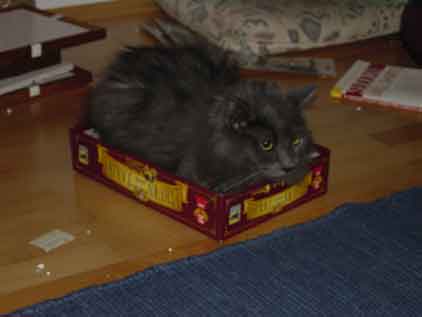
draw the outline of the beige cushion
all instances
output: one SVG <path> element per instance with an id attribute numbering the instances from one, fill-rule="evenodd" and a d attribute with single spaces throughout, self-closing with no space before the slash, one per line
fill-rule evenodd
<path id="1" fill-rule="evenodd" d="M 200 0 L 156 0 L 163 10 L 183 24 L 203 35 L 215 43 L 232 50 L 262 55 L 282 53 L 287 51 L 307 49 L 351 42 L 394 33 L 399 31 L 401 15 L 405 5 L 403 1 L 393 1 L 385 5 L 367 5 L 365 0 Z"/>

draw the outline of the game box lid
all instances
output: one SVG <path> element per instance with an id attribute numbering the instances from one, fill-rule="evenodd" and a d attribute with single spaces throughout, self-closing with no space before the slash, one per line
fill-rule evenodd
<path id="1" fill-rule="evenodd" d="M 106 37 L 106 29 L 80 22 L 28 6 L 22 5 L 8 8 L 0 9 L 0 90 L 8 88 L 0 94 L 1 104 L 6 107 L 35 98 L 44 97 L 71 89 L 85 86 L 92 81 L 92 75 L 87 71 L 72 65 L 72 70 L 55 77 L 50 75 L 52 68 L 59 68 L 68 63 L 62 63 L 61 49 L 79 45 L 93 41 L 102 39 Z M 40 72 L 44 73 L 36 77 L 30 77 Z M 33 78 L 33 83 L 28 83 L 29 78 Z M 12 92 L 11 87 L 15 87 Z"/>
<path id="2" fill-rule="evenodd" d="M 20 104 L 34 99 L 45 97 L 75 89 L 86 87 L 92 80 L 92 75 L 90 72 L 76 66 L 69 72 L 69 76 L 64 76 L 53 81 L 47 81 L 44 83 L 40 83 L 29 86 L 0 96 L 1 103 L 0 104 L 0 108 L 9 108 L 14 105 Z"/>
<path id="3" fill-rule="evenodd" d="M 102 39 L 106 37 L 106 30 L 103 28 L 80 22 L 44 11 L 28 6 L 23 5 L 8 8 L 0 9 L 0 79 L 18 75 L 26 72 L 56 64 L 61 61 L 60 51 L 65 48 L 76 46 L 93 41 Z"/>
<path id="4" fill-rule="evenodd" d="M 43 52 L 70 47 L 105 38 L 106 32 L 104 28 L 80 22 L 31 7 L 27 6 L 17 6 L 0 10 L 0 60 L 4 60 L 17 57 L 22 58 L 36 58 L 42 56 Z"/>

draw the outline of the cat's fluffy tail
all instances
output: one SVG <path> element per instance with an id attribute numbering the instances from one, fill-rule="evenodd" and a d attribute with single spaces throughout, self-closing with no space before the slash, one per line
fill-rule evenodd
<path id="1" fill-rule="evenodd" d="M 167 47 L 187 47 L 191 46 L 195 47 L 199 46 L 208 45 L 210 44 L 203 38 L 200 35 L 181 25 L 168 19 L 153 19 L 142 25 L 141 24 L 141 28 L 144 32 L 148 34 L 154 38 L 158 41 L 160 45 Z"/>
<path id="2" fill-rule="evenodd" d="M 225 49 L 211 42 L 199 34 L 193 31 L 181 24 L 168 18 L 159 18 L 150 20 L 142 25 L 141 24 L 141 29 L 156 40 L 157 40 L 159 46 L 170 48 L 178 48 L 182 47 L 187 48 L 194 48 L 197 50 L 202 51 L 213 64 L 228 70 L 233 74 L 237 74 L 239 71 L 239 57 L 237 53 Z"/>

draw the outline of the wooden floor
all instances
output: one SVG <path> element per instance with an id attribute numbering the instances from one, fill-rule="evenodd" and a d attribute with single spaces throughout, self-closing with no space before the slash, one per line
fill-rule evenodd
<path id="1" fill-rule="evenodd" d="M 223 246 L 201 234 L 108 189 L 72 171 L 69 153 L 68 130 L 78 118 L 86 91 L 82 90 L 27 104 L 9 105 L 0 104 L 0 237 L 0 313 L 5 313 L 18 307 L 61 295 L 85 286 L 117 279 L 155 264 L 210 251 Z M 330 99 L 329 90 L 337 79 L 279 75 L 275 77 L 286 87 L 316 82 L 319 86 L 319 97 L 306 114 L 317 141 L 332 150 L 329 192 L 324 196 L 246 232 L 225 243 L 230 243 L 255 237 L 285 226 L 303 222 L 324 215 L 343 202 L 372 200 L 409 187 L 422 184 L 422 115 L 372 107 L 358 108 L 354 106 L 341 104 Z M 65 59 L 92 71 L 97 79 L 113 55 L 121 46 L 139 41 L 138 25 L 141 18 L 128 18 L 100 23 L 108 28 L 108 39 L 68 50 L 64 55 Z M 358 58 L 387 63 L 408 64 L 407 56 L 392 42 L 386 41 L 382 50 L 370 48 L 371 44 L 359 47 L 326 50 L 324 54 L 335 58 L 340 76 Z M 30 245 L 29 241 L 55 228 L 75 235 L 75 240 L 48 253 Z M 45 269 L 36 269 L 41 264 Z"/>

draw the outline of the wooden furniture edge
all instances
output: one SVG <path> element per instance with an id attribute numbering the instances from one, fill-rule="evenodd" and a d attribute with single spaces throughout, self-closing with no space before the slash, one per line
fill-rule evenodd
<path id="1" fill-rule="evenodd" d="M 116 1 L 98 3 L 85 5 L 73 6 L 54 9 L 50 10 L 51 13 L 59 14 L 82 21 L 94 21 L 118 18 L 128 16 L 140 15 L 145 16 L 153 16 L 158 14 L 162 11 L 155 3 L 153 0 L 114 0 Z"/>

